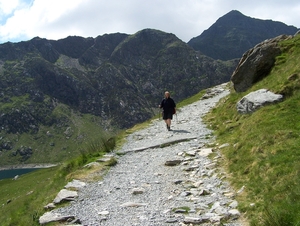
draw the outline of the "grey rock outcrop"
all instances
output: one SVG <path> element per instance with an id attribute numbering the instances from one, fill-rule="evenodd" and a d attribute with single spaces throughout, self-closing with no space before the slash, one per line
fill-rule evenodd
<path id="1" fill-rule="evenodd" d="M 282 35 L 275 38 L 266 40 L 260 43 L 253 48 L 244 53 L 237 67 L 233 73 L 231 77 L 231 81 L 233 82 L 235 91 L 240 92 L 244 92 L 249 88 L 255 83 L 268 75 L 274 65 L 276 56 L 278 56 L 281 52 L 280 48 L 278 44 L 280 41 L 292 38 L 293 36 Z"/>
<path id="2" fill-rule="evenodd" d="M 65 187 L 67 189 L 72 189 L 77 190 L 86 186 L 86 183 L 81 181 L 77 180 L 74 179 L 74 180 L 68 183 Z"/>
<path id="3" fill-rule="evenodd" d="M 280 94 L 275 94 L 271 92 L 266 89 L 261 89 L 254 92 L 252 92 L 242 98 L 237 104 L 237 111 L 240 113 L 251 113 L 263 106 L 281 101 L 284 97 Z"/>
<path id="4" fill-rule="evenodd" d="M 75 218 L 74 216 L 70 215 L 62 215 L 58 213 L 48 212 L 46 213 L 39 218 L 39 223 L 42 225 L 44 225 L 51 222 L 66 221 L 71 219 L 72 220 L 76 219 Z"/>
<path id="5" fill-rule="evenodd" d="M 76 191 L 70 191 L 66 189 L 62 189 L 57 195 L 55 199 L 53 201 L 54 204 L 57 204 L 64 200 L 71 201 L 75 199 L 75 198 L 79 196 L 78 195 Z"/>

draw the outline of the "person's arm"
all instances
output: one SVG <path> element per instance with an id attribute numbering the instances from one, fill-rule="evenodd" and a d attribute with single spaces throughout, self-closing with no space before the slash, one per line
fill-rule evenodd
<path id="1" fill-rule="evenodd" d="M 172 98 L 173 102 L 174 109 L 176 109 L 176 104 L 174 100 Z"/>
<path id="2" fill-rule="evenodd" d="M 159 104 L 159 108 L 163 108 L 164 102 L 164 100 L 162 100 L 160 106 Z"/>

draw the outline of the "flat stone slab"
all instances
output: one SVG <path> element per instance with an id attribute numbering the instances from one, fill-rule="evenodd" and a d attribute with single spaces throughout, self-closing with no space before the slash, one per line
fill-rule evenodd
<path id="1" fill-rule="evenodd" d="M 252 92 L 245 96 L 238 102 L 236 107 L 238 112 L 241 113 L 251 113 L 255 111 L 259 108 L 263 106 L 281 101 L 283 99 L 283 95 L 279 94 L 276 94 L 271 92 L 266 89 L 262 89 Z"/>
<path id="2" fill-rule="evenodd" d="M 127 202 L 122 204 L 119 206 L 124 207 L 138 207 L 144 206 L 148 205 L 145 203 L 141 203 L 131 202 Z"/>
<path id="3" fill-rule="evenodd" d="M 75 191 L 71 191 L 66 189 L 62 189 L 57 195 L 53 202 L 55 204 L 57 204 L 64 200 L 71 201 L 69 200 L 74 200 L 74 198 L 78 197 L 78 193 Z"/>
<path id="4" fill-rule="evenodd" d="M 188 141 L 198 138 L 196 137 L 187 137 L 185 138 L 175 139 L 167 141 L 168 142 L 164 142 L 157 144 L 152 145 L 145 147 L 147 146 L 136 148 L 132 148 L 134 149 L 124 151 L 125 153 L 128 152 L 137 152 L 144 151 L 144 150 L 156 148 L 163 147 L 177 143 Z"/>
<path id="5" fill-rule="evenodd" d="M 175 159 L 173 160 L 167 160 L 165 163 L 166 166 L 176 166 L 178 165 L 183 161 L 179 159 Z"/>
<path id="6" fill-rule="evenodd" d="M 68 183 L 65 187 L 66 189 L 71 188 L 78 189 L 82 188 L 86 186 L 86 183 L 81 181 L 77 180 L 74 179 L 74 180 Z"/>
<path id="7" fill-rule="evenodd" d="M 198 154 L 201 156 L 207 157 L 208 156 L 213 153 L 213 149 L 211 148 L 204 148 L 200 149 L 200 150 Z"/>
<path id="8" fill-rule="evenodd" d="M 74 219 L 76 218 L 72 215 L 68 215 L 66 216 L 56 213 L 50 212 L 46 212 L 46 213 L 42 215 L 39 219 L 39 223 L 42 225 L 43 225 L 47 223 L 59 221 L 65 221 L 70 219 Z"/>

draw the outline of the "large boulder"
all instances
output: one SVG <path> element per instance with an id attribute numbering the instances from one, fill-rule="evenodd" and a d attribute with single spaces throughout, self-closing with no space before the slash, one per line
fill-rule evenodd
<path id="1" fill-rule="evenodd" d="M 281 52 L 280 48 L 278 44 L 280 41 L 292 38 L 293 36 L 282 35 L 275 38 L 266 40 L 260 43 L 253 48 L 244 53 L 237 67 L 233 73 L 231 79 L 234 85 L 235 92 L 244 92 L 249 88 L 255 83 L 268 75 L 274 65 L 276 56 L 278 56 Z"/>

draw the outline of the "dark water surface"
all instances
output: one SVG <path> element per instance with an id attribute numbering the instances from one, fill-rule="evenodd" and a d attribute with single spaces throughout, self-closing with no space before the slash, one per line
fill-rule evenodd
<path id="1" fill-rule="evenodd" d="M 22 169 L 22 168 L 20 169 L 14 169 L 4 170 L 0 170 L 0 180 L 2 179 L 13 178 L 17 175 L 19 175 L 20 177 L 20 175 L 28 173 L 35 170 L 40 169 L 38 168 L 26 168 Z"/>

